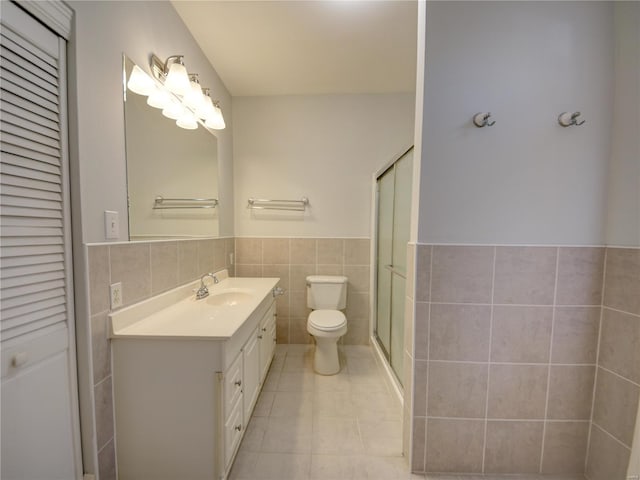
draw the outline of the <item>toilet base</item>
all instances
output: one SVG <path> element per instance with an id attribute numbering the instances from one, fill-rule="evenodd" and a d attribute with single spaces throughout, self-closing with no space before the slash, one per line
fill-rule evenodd
<path id="1" fill-rule="evenodd" d="M 333 375 L 339 373 L 340 369 L 340 365 L 337 346 L 337 342 L 339 337 L 329 338 L 318 337 L 314 336 L 315 342 L 314 364 L 313 364 L 315 372 L 322 375 Z"/>

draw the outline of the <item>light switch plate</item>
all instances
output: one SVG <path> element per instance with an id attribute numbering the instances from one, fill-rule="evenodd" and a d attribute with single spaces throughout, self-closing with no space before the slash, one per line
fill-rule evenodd
<path id="1" fill-rule="evenodd" d="M 122 283 L 118 282 L 110 285 L 110 301 L 111 309 L 122 307 L 123 303 L 122 292 Z"/>
<path id="2" fill-rule="evenodd" d="M 117 211 L 104 211 L 105 225 L 105 235 L 106 239 L 119 239 L 119 215 Z"/>

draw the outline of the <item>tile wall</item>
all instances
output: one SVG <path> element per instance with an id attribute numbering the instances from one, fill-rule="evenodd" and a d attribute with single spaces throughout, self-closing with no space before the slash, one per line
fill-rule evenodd
<path id="1" fill-rule="evenodd" d="M 108 245 L 87 245 L 90 294 L 90 315 L 94 394 L 95 430 L 97 439 L 99 480 L 115 480 L 114 417 L 112 393 L 111 358 L 110 343 L 108 339 L 108 315 L 110 311 L 109 284 L 122 282 L 124 307 L 199 278 L 203 273 L 228 268 L 233 275 L 233 268 L 228 261 L 235 248 L 233 238 L 219 239 L 142 242 Z"/>
<path id="2" fill-rule="evenodd" d="M 640 393 L 640 249 L 608 248 L 606 256 L 602 318 L 589 451 L 586 474 L 590 480 L 612 480 L 625 479 L 635 423 L 633 419 L 636 415 Z"/>
<path id="3" fill-rule="evenodd" d="M 277 299 L 277 341 L 281 344 L 299 344 L 308 343 L 312 340 L 306 329 L 307 318 L 310 311 L 306 305 L 306 276 L 315 274 L 324 275 L 345 275 L 349 278 L 346 313 L 348 324 L 348 332 L 340 341 L 345 344 L 369 344 L 370 280 L 370 239 L 316 238 L 252 238 L 236 237 L 236 276 L 261 277 L 281 277 L 280 286 L 285 290 L 285 294 Z"/>
<path id="4" fill-rule="evenodd" d="M 581 247 L 460 246 L 418 245 L 416 249 L 413 428 L 412 470 L 418 472 L 527 473 L 566 474 L 583 473 L 588 444 L 597 357 L 605 249 Z"/>

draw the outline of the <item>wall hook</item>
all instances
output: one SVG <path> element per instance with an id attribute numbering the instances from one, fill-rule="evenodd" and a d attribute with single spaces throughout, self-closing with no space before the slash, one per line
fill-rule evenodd
<path id="1" fill-rule="evenodd" d="M 486 126 L 492 127 L 491 126 L 495 125 L 496 121 L 488 121 L 491 117 L 491 112 L 481 112 L 474 115 L 473 120 L 474 125 L 479 128 L 482 128 Z"/>
<path id="2" fill-rule="evenodd" d="M 558 122 L 562 127 L 577 126 L 583 125 L 586 120 L 578 121 L 578 117 L 581 117 L 581 112 L 567 113 L 569 112 L 562 112 L 558 117 Z"/>

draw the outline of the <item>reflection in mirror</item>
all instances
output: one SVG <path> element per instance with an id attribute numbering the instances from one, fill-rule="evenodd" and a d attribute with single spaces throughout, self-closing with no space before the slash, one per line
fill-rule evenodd
<path id="1" fill-rule="evenodd" d="M 218 177 L 217 138 L 201 124 L 197 129 L 189 130 L 178 127 L 175 120 L 163 116 L 162 111 L 148 105 L 146 96 L 134 93 L 126 87 L 135 64 L 124 55 L 124 92 L 125 128 L 130 240 L 149 240 L 167 238 L 211 237 L 218 236 Z M 165 200 L 156 201 L 159 196 Z"/>

